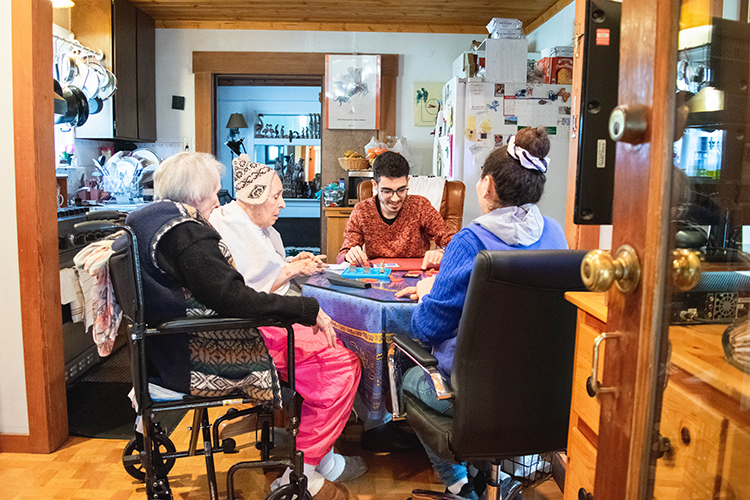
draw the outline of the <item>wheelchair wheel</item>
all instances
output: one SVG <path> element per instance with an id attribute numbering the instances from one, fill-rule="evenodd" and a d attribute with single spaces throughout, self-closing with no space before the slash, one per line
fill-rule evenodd
<path id="1" fill-rule="evenodd" d="M 312 495 L 306 490 L 303 496 L 299 496 L 298 492 L 294 485 L 290 484 L 287 484 L 275 490 L 268 495 L 265 500 L 312 500 Z"/>
<path id="2" fill-rule="evenodd" d="M 169 438 L 161 434 L 155 434 L 152 440 L 162 454 L 167 453 L 172 453 L 176 451 L 174 444 Z M 138 461 L 138 465 L 127 465 L 123 463 L 126 472 L 133 478 L 142 482 L 145 481 L 146 474 L 142 464 Z M 123 460 L 127 457 L 133 455 L 139 455 L 143 445 L 140 441 L 133 437 L 123 450 Z M 164 461 L 168 473 L 175 464 L 175 458 Z"/>

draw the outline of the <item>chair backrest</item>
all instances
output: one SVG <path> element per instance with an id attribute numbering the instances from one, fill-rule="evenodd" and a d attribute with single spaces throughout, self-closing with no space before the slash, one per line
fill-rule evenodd
<path id="1" fill-rule="evenodd" d="M 577 308 L 563 298 L 565 291 L 585 291 L 580 274 L 580 267 L 585 251 L 563 250 L 539 251 L 482 251 L 476 257 L 459 328 L 451 380 L 451 384 L 456 396 L 450 442 L 455 455 L 464 460 L 484 460 L 552 451 L 566 447 L 572 384 Z"/>
<path id="2" fill-rule="evenodd" d="M 462 223 L 465 193 L 465 186 L 463 182 L 456 180 L 450 180 L 445 183 L 439 212 L 446 223 L 451 230 L 456 234 L 462 227 Z M 372 182 L 364 181 L 359 183 L 357 187 L 358 201 L 362 201 L 373 196 Z"/>

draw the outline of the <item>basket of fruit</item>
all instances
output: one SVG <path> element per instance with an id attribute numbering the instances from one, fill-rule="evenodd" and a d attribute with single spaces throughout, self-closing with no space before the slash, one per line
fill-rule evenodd
<path id="1" fill-rule="evenodd" d="M 370 166 L 370 162 L 359 153 L 351 150 L 346 152 L 344 157 L 338 158 L 339 163 L 342 168 L 346 170 L 367 170 Z"/>

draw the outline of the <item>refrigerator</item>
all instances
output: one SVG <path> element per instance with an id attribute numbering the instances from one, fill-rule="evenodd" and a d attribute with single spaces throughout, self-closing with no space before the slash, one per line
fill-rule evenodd
<path id="1" fill-rule="evenodd" d="M 463 226 L 470 224 L 481 212 L 475 190 L 483 162 L 494 148 L 506 145 L 511 135 L 515 135 L 520 128 L 530 126 L 546 128 L 551 139 L 550 160 L 544 194 L 539 204 L 542 214 L 553 218 L 564 227 L 567 192 L 568 156 L 571 112 L 571 85 L 477 82 L 454 77 L 444 85 L 442 107 L 438 115 L 435 131 L 433 159 L 433 175 L 464 182 L 467 190 L 463 216 Z"/>

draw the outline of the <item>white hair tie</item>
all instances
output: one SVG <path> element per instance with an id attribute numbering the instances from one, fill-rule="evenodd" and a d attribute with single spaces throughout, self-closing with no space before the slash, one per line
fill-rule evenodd
<path id="1" fill-rule="evenodd" d="M 520 162 L 521 166 L 527 169 L 539 171 L 546 175 L 550 160 L 549 157 L 539 158 L 533 155 L 523 148 L 515 144 L 515 136 L 511 136 L 508 141 L 507 148 L 509 155 Z"/>

